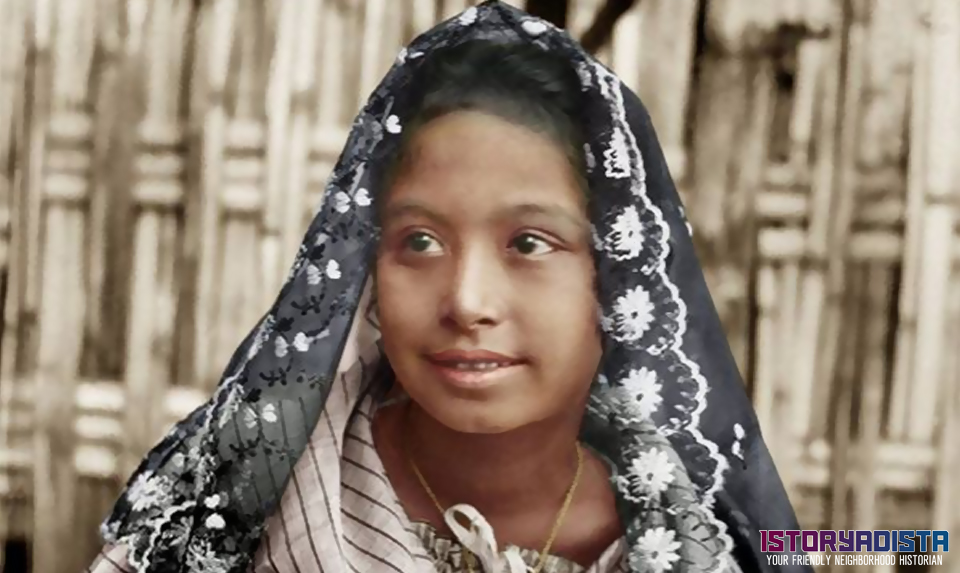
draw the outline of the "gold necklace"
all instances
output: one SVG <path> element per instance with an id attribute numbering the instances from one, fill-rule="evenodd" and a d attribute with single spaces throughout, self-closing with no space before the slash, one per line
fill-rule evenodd
<path id="1" fill-rule="evenodd" d="M 580 444 L 576 441 L 577 467 L 574 478 L 566 494 L 564 501 L 553 525 L 549 536 L 541 553 L 539 561 L 533 573 L 540 573 L 544 567 L 550 551 L 570 506 L 581 477 L 583 466 L 583 452 Z M 408 444 L 408 440 L 404 439 L 405 451 L 408 462 L 423 488 L 442 517 L 446 512 L 413 459 Z M 467 566 L 468 573 L 474 573 L 473 565 L 475 557 L 470 551 L 463 547 L 464 562 Z"/>

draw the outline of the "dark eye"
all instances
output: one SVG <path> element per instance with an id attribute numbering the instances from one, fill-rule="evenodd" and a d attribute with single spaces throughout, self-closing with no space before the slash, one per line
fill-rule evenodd
<path id="1" fill-rule="evenodd" d="M 432 254 L 440 251 L 442 248 L 437 240 L 428 234 L 421 232 L 417 232 L 409 235 L 404 239 L 404 246 L 411 251 L 422 254 Z"/>
<path id="2" fill-rule="evenodd" d="M 555 250 L 553 246 L 545 240 L 537 236 L 527 233 L 516 236 L 510 243 L 510 248 L 514 249 L 522 255 L 527 256 L 546 254 Z"/>

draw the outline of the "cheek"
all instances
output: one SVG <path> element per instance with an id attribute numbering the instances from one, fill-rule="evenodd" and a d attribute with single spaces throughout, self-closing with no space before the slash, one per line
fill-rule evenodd
<path id="1" fill-rule="evenodd" d="M 589 362 L 598 359 L 600 340 L 596 297 L 592 264 L 581 263 L 556 269 L 547 276 L 540 277 L 536 282 L 536 286 L 523 296 L 523 314 L 528 325 L 537 332 L 527 333 L 539 341 L 538 346 L 545 352 L 567 363 L 583 357 Z"/>
<path id="2" fill-rule="evenodd" d="M 433 314 L 431 302 L 431 293 L 423 287 L 423 280 L 418 280 L 415 273 L 394 263 L 377 260 L 376 291 L 379 323 L 386 343 L 396 338 L 397 333 L 416 331 L 419 325 L 428 322 Z"/>

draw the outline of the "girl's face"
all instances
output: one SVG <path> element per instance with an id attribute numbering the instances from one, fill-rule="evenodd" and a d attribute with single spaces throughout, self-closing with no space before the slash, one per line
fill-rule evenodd
<path id="1" fill-rule="evenodd" d="M 430 122 L 414 135 L 405 159 L 382 205 L 383 234 L 377 260 L 377 287 L 380 324 L 386 355 L 405 391 L 433 418 L 454 430 L 473 433 L 497 433 L 581 411 L 601 355 L 589 227 L 584 198 L 571 165 L 561 148 L 542 135 L 492 116 L 476 112 L 458 112 Z"/>

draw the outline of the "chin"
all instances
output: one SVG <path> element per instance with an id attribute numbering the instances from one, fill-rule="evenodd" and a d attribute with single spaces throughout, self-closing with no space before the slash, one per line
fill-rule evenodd
<path id="1" fill-rule="evenodd" d="M 440 405 L 436 410 L 426 412 L 432 417 L 445 426 L 457 432 L 466 434 L 491 435 L 506 433 L 523 427 L 537 421 L 526 416 L 517 416 L 515 412 L 508 411 L 502 404 L 494 403 L 474 403 L 446 404 Z"/>
<path id="2" fill-rule="evenodd" d="M 455 432 L 466 434 L 496 434 L 510 431 L 519 425 L 504 416 L 503 408 L 490 403 L 474 401 L 466 401 L 454 398 L 425 400 L 419 400 L 415 397 L 411 396 L 422 412 L 444 427 Z"/>

